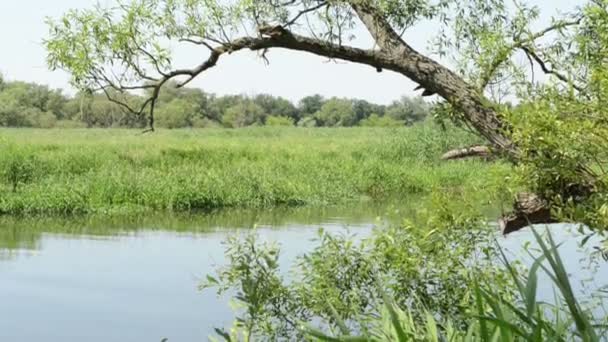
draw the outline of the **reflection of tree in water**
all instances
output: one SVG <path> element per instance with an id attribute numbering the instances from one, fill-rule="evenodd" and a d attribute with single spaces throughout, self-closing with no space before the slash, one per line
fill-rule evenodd
<path id="1" fill-rule="evenodd" d="M 338 224 L 351 225 L 373 223 L 380 217 L 397 220 L 410 205 L 407 201 L 399 204 L 387 203 L 359 202 L 346 206 L 333 206 L 281 207 L 270 209 L 231 209 L 202 213 L 181 214 L 169 213 L 158 213 L 145 215 L 104 217 L 94 216 L 51 218 L 0 217 L 0 260 L 21 251 L 39 250 L 42 234 L 55 234 L 73 237 L 109 237 L 148 231 L 164 231 L 201 234 L 233 229 L 248 229 L 257 225 L 273 229 L 279 229 L 288 226 L 323 226 L 323 224 Z"/>

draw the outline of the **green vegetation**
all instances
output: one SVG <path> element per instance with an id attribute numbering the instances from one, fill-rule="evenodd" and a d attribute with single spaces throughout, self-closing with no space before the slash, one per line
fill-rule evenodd
<path id="1" fill-rule="evenodd" d="M 410 125 L 423 120 L 429 115 L 429 105 L 420 98 L 403 98 L 388 105 L 379 105 L 356 99 L 326 99 L 319 95 L 304 97 L 297 106 L 284 98 L 263 94 L 251 97 L 238 95 L 218 96 L 193 88 L 177 88 L 177 83 L 169 83 L 164 86 L 158 101 L 156 115 L 156 126 L 169 129 L 190 127 L 195 128 L 225 127 L 232 128 L 251 126 L 308 126 L 348 127 L 361 125 L 370 126 L 387 126 L 387 121 L 392 126 Z M 143 115 L 130 111 L 125 107 L 111 101 L 102 93 L 81 92 L 72 97 L 64 95 L 61 90 L 49 89 L 47 86 L 16 81 L 12 82 L 4 81 L 0 74 L 0 127 L 71 128 L 144 128 L 148 123 L 147 118 Z M 129 95 L 129 100 L 131 104 L 143 101 L 141 96 Z"/>
<path id="2" fill-rule="evenodd" d="M 464 187 L 482 186 L 483 182 L 479 174 L 504 173 L 508 168 L 501 163 L 491 164 L 476 161 L 445 163 L 439 162 L 439 156 L 450 146 L 475 142 L 475 138 L 458 131 L 444 132 L 431 122 L 408 128 L 363 128 L 321 129 L 289 128 L 250 128 L 237 130 L 215 129 L 162 131 L 142 135 L 138 130 L 57 130 L 1 129 L 0 186 L 3 194 L 0 198 L 0 212 L 4 214 L 76 214 L 130 212 L 157 210 L 188 211 L 232 207 L 270 207 L 279 205 L 330 204 L 359 201 L 366 197 L 381 200 L 396 196 L 431 193 L 435 189 L 457 190 Z"/>
<path id="3" fill-rule="evenodd" d="M 279 266 L 280 245 L 258 241 L 254 232 L 240 238 L 232 237 L 227 240 L 226 263 L 204 281 L 201 287 L 216 289 L 219 295 L 233 295 L 237 316 L 234 325 L 227 331 L 218 329 L 218 338 L 228 341 L 240 341 L 298 339 L 317 341 L 454 341 L 604 341 L 608 336 L 608 319 L 603 312 L 606 298 L 606 287 L 584 297 L 573 289 L 569 274 L 560 257 L 557 245 L 550 235 L 543 237 L 535 233 L 538 244 L 528 247 L 534 259 L 527 271 L 520 262 L 513 262 L 495 242 L 474 207 L 455 202 L 455 196 L 435 195 L 434 203 L 427 203 L 428 214 L 420 216 L 415 224 L 407 221 L 392 228 L 377 228 L 370 237 L 333 234 L 320 230 L 317 247 L 299 257 L 291 270 L 293 276 L 285 277 Z M 554 284 L 555 293 L 537 293 L 541 280 Z"/>
<path id="4" fill-rule="evenodd" d="M 378 318 L 367 320 L 368 327 L 362 330 L 366 333 L 359 337 L 349 336 L 350 330 L 335 310 L 333 315 L 334 325 L 341 327 L 341 334 L 335 338 L 305 324 L 300 325 L 303 335 L 310 341 L 397 341 L 401 342 L 417 340 L 430 342 L 449 341 L 570 341 L 574 340 L 589 341 L 604 341 L 608 336 L 608 319 L 595 316 L 590 306 L 586 306 L 577 299 L 559 252 L 558 247 L 550 233 L 545 239 L 535 231 L 536 240 L 540 248 L 540 255 L 536 257 L 528 274 L 522 277 L 508 259 L 502 254 L 502 261 L 509 273 L 512 288 L 515 295 L 507 295 L 493 283 L 482 282 L 478 279 L 469 280 L 475 302 L 469 304 L 477 310 L 469 315 L 465 325 L 455 324 L 452 319 L 434 315 L 432 311 L 425 309 L 424 303 L 414 297 L 414 306 L 421 308 L 426 317 L 416 319 L 410 310 L 401 310 L 379 282 L 377 291 L 382 302 Z M 554 303 L 548 303 L 537 299 L 538 278 L 544 272 L 554 286 L 556 294 Z"/>
<path id="5" fill-rule="evenodd" d="M 152 137 L 121 137 L 122 131 L 66 133 L 67 145 L 52 141 L 59 132 L 16 135 L 9 130 L 3 172 L 5 193 L 0 204 L 3 213 L 82 213 L 201 209 L 335 203 L 430 192 L 430 206 L 414 220 L 393 228 L 379 229 L 363 240 L 320 232 L 318 246 L 297 262 L 293 278 L 286 282 L 278 269 L 278 246 L 258 243 L 254 237 L 228 239 L 227 264 L 204 284 L 232 294 L 241 307 L 235 329 L 246 340 L 256 339 L 393 340 L 568 341 L 599 341 L 605 328 L 577 301 L 553 241 L 537 238 L 543 252 L 524 277 L 503 258 L 503 266 L 495 266 L 501 251 L 494 247 L 479 209 L 479 201 L 510 196 L 515 190 L 528 190 L 503 222 L 506 230 L 516 230 L 531 223 L 578 222 L 602 233 L 608 225 L 608 120 L 605 104 L 608 93 L 608 0 L 589 0 L 570 13 L 536 23 L 541 9 L 522 1 L 486 0 L 407 1 L 394 0 L 286 1 L 140 0 L 109 8 L 70 11 L 59 20 L 49 20 L 48 61 L 51 68 L 67 70 L 81 93 L 65 106 L 80 116 L 62 114 L 52 91 L 41 101 L 24 85 L 3 86 L 0 113 L 1 125 L 50 127 L 65 118 L 85 123 L 87 127 L 143 127 L 148 120 L 168 128 L 221 126 L 233 128 L 266 125 L 329 126 L 398 126 L 420 121 L 429 113 L 424 102 L 407 100 L 385 107 L 348 99 L 305 97 L 297 107 L 284 100 L 265 95 L 252 98 L 236 96 L 217 97 L 181 87 L 239 49 L 258 51 L 263 57 L 270 48 L 301 51 L 399 73 L 420 85 L 423 95 L 437 95 L 446 101 L 434 107 L 435 118 L 442 124 L 452 122 L 477 134 L 483 141 L 458 133 L 446 133 L 429 123 L 408 128 L 376 128 L 311 130 L 302 128 L 162 132 Z M 474 143 L 485 143 L 495 156 L 511 163 L 437 162 L 440 152 Z M 433 57 L 409 46 L 405 32 L 419 22 L 436 23 L 439 34 L 433 40 Z M 537 274 L 542 267 L 558 289 L 566 310 L 541 304 L 536 300 Z M 187 42 L 210 50 L 210 56 L 188 69 L 174 65 L 174 46 Z M 347 46 L 364 29 L 374 41 L 368 47 Z M 141 109 L 136 116 L 101 97 L 100 88 L 117 103 Z M 540 69 L 546 76 L 540 83 L 535 76 Z M 232 335 L 218 331 L 225 339 L 232 340 Z"/>

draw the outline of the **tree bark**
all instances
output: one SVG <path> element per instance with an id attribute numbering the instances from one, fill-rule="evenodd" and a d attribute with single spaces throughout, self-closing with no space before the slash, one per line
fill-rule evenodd
<path id="1" fill-rule="evenodd" d="M 478 145 L 469 147 L 457 149 L 446 152 L 441 158 L 443 160 L 450 160 L 466 158 L 471 157 L 479 157 L 488 158 L 492 154 L 490 148 L 486 146 L 482 145 Z"/>
<path id="2" fill-rule="evenodd" d="M 545 200 L 534 194 L 528 193 L 522 193 L 518 195 L 514 205 L 514 211 L 500 218 L 499 223 L 500 228 L 503 234 L 506 235 L 514 232 L 533 224 L 548 224 L 558 222 L 552 218 L 550 208 Z"/>
<path id="3" fill-rule="evenodd" d="M 491 102 L 484 97 L 478 90 L 452 71 L 430 58 L 421 54 L 406 43 L 381 14 L 367 4 L 352 4 L 352 6 L 358 16 L 383 52 L 388 55 L 395 65 L 391 70 L 397 71 L 412 80 L 418 83 L 428 91 L 438 94 L 455 107 L 462 111 L 465 120 L 475 128 L 477 132 L 491 143 L 493 147 L 511 157 L 516 158 L 518 153 L 517 149 L 507 135 L 509 128 L 499 113 L 492 107 Z"/>

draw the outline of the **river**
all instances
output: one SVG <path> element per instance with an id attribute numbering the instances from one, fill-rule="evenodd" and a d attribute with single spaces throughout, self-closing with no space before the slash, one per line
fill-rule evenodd
<path id="1" fill-rule="evenodd" d="M 262 210 L 230 210 L 198 215 L 150 215 L 127 219 L 78 218 L 37 220 L 8 218 L 0 219 L 0 341 L 91 341 L 160 341 L 163 337 L 173 341 L 205 341 L 215 328 L 229 325 L 233 317 L 226 298 L 218 298 L 212 291 L 200 292 L 197 288 L 202 278 L 223 263 L 223 242 L 228 234 L 243 234 L 255 227 L 262 238 L 278 241 L 282 246 L 282 264 L 286 269 L 296 256 L 310 249 L 319 227 L 336 232 L 343 231 L 365 235 L 374 227 L 394 222 L 407 211 L 407 205 L 373 205 L 363 203 L 346 207 L 305 208 Z M 595 272 L 590 273 L 580 261 L 589 251 L 582 251 L 567 229 L 558 226 L 556 236 L 559 241 L 568 241 L 561 248 L 568 270 L 572 270 L 576 287 L 582 290 L 587 286 L 595 287 L 607 283 L 608 269 L 605 263 L 594 264 Z M 500 243 L 514 256 L 521 255 L 521 247 L 532 238 L 530 232 L 521 232 L 506 238 L 498 237 Z M 541 281 L 541 296 L 552 297 L 551 286 Z"/>

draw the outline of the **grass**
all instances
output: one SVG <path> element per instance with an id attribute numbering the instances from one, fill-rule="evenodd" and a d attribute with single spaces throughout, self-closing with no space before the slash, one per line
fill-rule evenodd
<path id="1" fill-rule="evenodd" d="M 473 143 L 476 139 L 463 132 L 454 130 L 443 132 L 430 122 L 409 128 L 382 128 L 314 129 L 261 127 L 234 130 L 218 129 L 161 131 L 144 135 L 134 130 L 70 129 L 0 129 L 0 215 L 128 214 L 162 210 L 178 212 L 232 207 L 249 208 L 263 208 L 282 206 L 341 204 L 369 198 L 380 200 L 392 197 L 426 193 L 439 189 L 455 190 L 465 187 L 481 187 L 493 175 L 508 172 L 508 166 L 496 163 L 490 164 L 478 161 L 456 162 L 440 162 L 439 156 L 448 149 Z"/>

